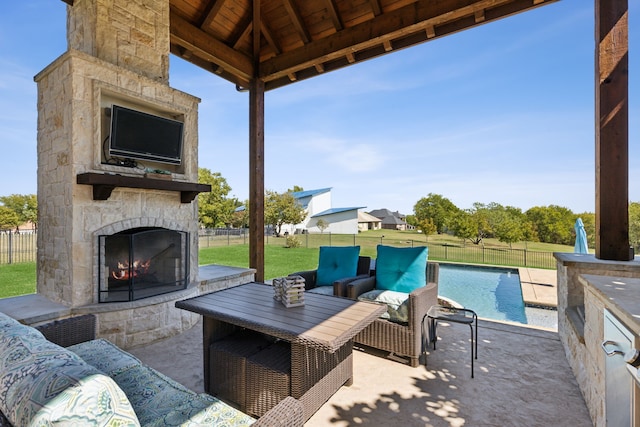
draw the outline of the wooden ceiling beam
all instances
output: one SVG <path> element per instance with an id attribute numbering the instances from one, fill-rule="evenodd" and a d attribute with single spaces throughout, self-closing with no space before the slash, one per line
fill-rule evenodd
<path id="1" fill-rule="evenodd" d="M 210 27 L 211 24 L 220 11 L 224 3 L 224 0 L 213 0 L 208 3 L 206 9 L 197 26 L 201 29 L 205 30 Z"/>
<path id="2" fill-rule="evenodd" d="M 261 30 L 262 34 L 265 38 L 268 44 L 271 48 L 275 55 L 279 55 L 282 51 L 273 34 L 264 21 L 261 21 Z"/>
<path id="3" fill-rule="evenodd" d="M 230 38 L 230 42 L 235 50 L 241 42 L 246 39 L 250 37 L 252 33 L 253 24 L 250 20 L 244 25 L 238 27 L 243 30 L 238 33 L 238 34 Z"/>
<path id="4" fill-rule="evenodd" d="M 303 43 L 306 44 L 311 41 L 311 37 L 308 31 L 297 6 L 293 2 L 292 0 L 284 0 L 283 2 L 288 15 L 298 35 Z"/>
<path id="5" fill-rule="evenodd" d="M 374 15 L 374 16 L 378 16 L 382 14 L 382 9 L 379 0 L 369 0 L 369 5 L 370 3 L 372 11 Z"/>
<path id="6" fill-rule="evenodd" d="M 323 63 L 342 57 L 353 58 L 355 52 L 381 45 L 385 42 L 417 33 L 423 33 L 425 41 L 430 33 L 435 36 L 435 27 L 470 18 L 472 22 L 461 29 L 476 25 L 476 12 L 482 11 L 486 22 L 532 8 L 532 0 L 451 0 L 436 2 L 432 0 L 419 0 L 414 3 L 390 12 L 385 13 L 371 20 L 346 29 L 324 39 L 315 41 L 295 50 L 270 58 L 261 64 L 261 78 L 267 82 L 284 77 L 291 73 L 300 73 L 301 70 L 312 67 L 318 62 Z M 558 0 L 543 0 L 538 6 L 553 2 Z M 437 35 L 449 34 L 450 31 L 440 33 L 440 27 Z M 498 12 L 490 13 L 501 8 L 505 9 Z"/>
<path id="7" fill-rule="evenodd" d="M 229 72 L 222 67 L 198 56 L 195 52 L 188 51 L 182 46 L 172 44 L 170 48 L 171 53 L 205 70 L 215 74 L 241 87 L 248 87 L 249 81 L 250 80 L 242 79 Z"/>
<path id="8" fill-rule="evenodd" d="M 175 13 L 171 12 L 170 19 L 170 42 L 174 45 L 182 47 L 207 61 L 212 62 L 222 67 L 230 73 L 235 75 L 242 80 L 250 81 L 253 75 L 254 71 L 253 63 L 251 58 L 238 52 L 210 36 L 187 21 Z"/>
<path id="9" fill-rule="evenodd" d="M 334 0 L 325 0 L 325 5 L 334 27 L 337 32 L 344 30 L 344 25 L 339 15 L 336 4 L 335 4 Z"/>

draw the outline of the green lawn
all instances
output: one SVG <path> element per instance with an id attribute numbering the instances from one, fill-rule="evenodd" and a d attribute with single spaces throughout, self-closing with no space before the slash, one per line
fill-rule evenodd
<path id="1" fill-rule="evenodd" d="M 29 294 L 35 293 L 36 283 L 36 262 L 29 262 L 27 263 L 23 263 L 4 265 L 0 265 L 0 298 Z"/>
<path id="2" fill-rule="evenodd" d="M 316 268 L 318 259 L 318 247 L 322 245 L 361 245 L 361 255 L 375 257 L 376 247 L 379 243 L 395 246 L 409 246 L 430 245 L 429 258 L 434 260 L 443 259 L 441 245 L 446 244 L 449 251 L 446 261 L 452 261 L 483 264 L 483 260 L 477 257 L 483 248 L 450 236 L 425 236 L 419 233 L 410 231 L 377 230 L 364 232 L 357 235 L 296 235 L 301 244 L 299 248 L 284 248 L 285 238 L 268 237 L 265 242 L 265 279 L 284 276 L 292 272 Z M 36 280 L 36 262 L 18 263 L 19 264 L 0 265 L 0 298 L 34 293 Z M 203 247 L 201 238 L 201 247 L 199 251 L 199 265 L 216 264 L 243 267 L 249 267 L 249 250 L 248 243 L 239 241 L 227 246 L 226 237 L 223 241 L 209 247 Z M 573 247 L 567 246 L 528 242 L 512 244 L 512 249 L 526 250 L 534 252 L 573 252 Z M 516 262 L 511 264 L 510 254 L 518 251 L 509 251 L 509 245 L 488 238 L 484 243 L 484 248 L 506 253 L 501 265 L 520 265 Z"/>

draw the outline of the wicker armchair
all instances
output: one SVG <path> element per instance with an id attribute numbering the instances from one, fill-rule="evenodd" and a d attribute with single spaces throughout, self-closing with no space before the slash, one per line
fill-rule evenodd
<path id="1" fill-rule="evenodd" d="M 407 324 L 399 324 L 383 318 L 379 318 L 353 338 L 357 343 L 382 350 L 409 359 L 409 363 L 413 368 L 418 366 L 423 344 L 422 333 L 422 319 L 430 307 L 438 303 L 438 290 L 439 264 L 435 262 L 428 262 L 426 273 L 427 281 L 426 286 L 416 289 L 409 294 L 409 301 L 408 310 L 409 320 Z M 371 277 L 355 280 L 347 284 L 347 298 L 356 299 L 362 294 L 375 288 L 375 275 Z"/>
<path id="2" fill-rule="evenodd" d="M 333 285 L 333 295 L 338 296 L 346 296 L 347 288 L 347 283 L 356 279 L 370 277 L 372 262 L 371 257 L 363 256 L 359 256 L 356 277 L 345 278 L 334 282 Z M 305 289 L 307 291 L 316 287 L 317 268 L 314 270 L 309 270 L 292 273 L 289 275 L 297 275 L 302 276 L 305 280 Z"/>

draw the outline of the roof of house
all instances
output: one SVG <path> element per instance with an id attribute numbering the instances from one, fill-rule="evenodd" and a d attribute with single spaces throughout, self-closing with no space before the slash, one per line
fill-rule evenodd
<path id="1" fill-rule="evenodd" d="M 310 190 L 294 192 L 291 193 L 294 198 L 299 199 L 300 199 L 317 195 L 322 194 L 328 192 L 333 188 L 329 187 L 328 188 L 324 188 L 320 189 Z"/>
<path id="2" fill-rule="evenodd" d="M 333 208 L 323 211 L 312 216 L 312 217 L 316 217 L 329 215 L 348 211 L 357 210 L 365 208 L 366 207 L 345 207 L 343 208 Z"/>
<path id="3" fill-rule="evenodd" d="M 365 212 L 358 212 L 358 222 L 381 222 L 381 219 L 369 214 Z"/>
<path id="4" fill-rule="evenodd" d="M 400 217 L 405 216 L 397 212 L 393 212 L 388 209 L 378 209 L 376 210 L 370 211 L 369 214 L 381 219 L 392 216 L 393 217 Z"/>
<path id="5" fill-rule="evenodd" d="M 394 216 L 388 216 L 382 219 L 382 224 L 387 224 L 402 225 L 407 223 L 401 219 Z"/>

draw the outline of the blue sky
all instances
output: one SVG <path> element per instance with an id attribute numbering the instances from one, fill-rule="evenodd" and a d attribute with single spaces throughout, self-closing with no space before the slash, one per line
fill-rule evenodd
<path id="1" fill-rule="evenodd" d="M 307 190 L 332 186 L 333 207 L 389 208 L 410 215 L 416 202 L 431 193 L 444 195 L 460 208 L 469 208 L 475 202 L 517 206 L 524 211 L 534 206 L 561 205 L 577 213 L 595 211 L 594 136 L 594 24 L 592 0 L 564 0 L 544 7 L 304 81 L 265 94 L 265 188 L 280 192 L 297 185 Z M 0 195 L 36 193 L 36 86 L 32 77 L 66 50 L 66 6 L 61 0 L 24 0 L 6 5 L 0 17 Z M 237 92 L 232 84 L 171 55 L 170 86 L 201 98 L 199 117 L 199 166 L 221 173 L 232 187 L 231 195 L 243 200 L 248 197 L 248 94 Z M 630 41 L 630 131 L 630 201 L 640 201 L 640 1 L 629 1 Z"/>

